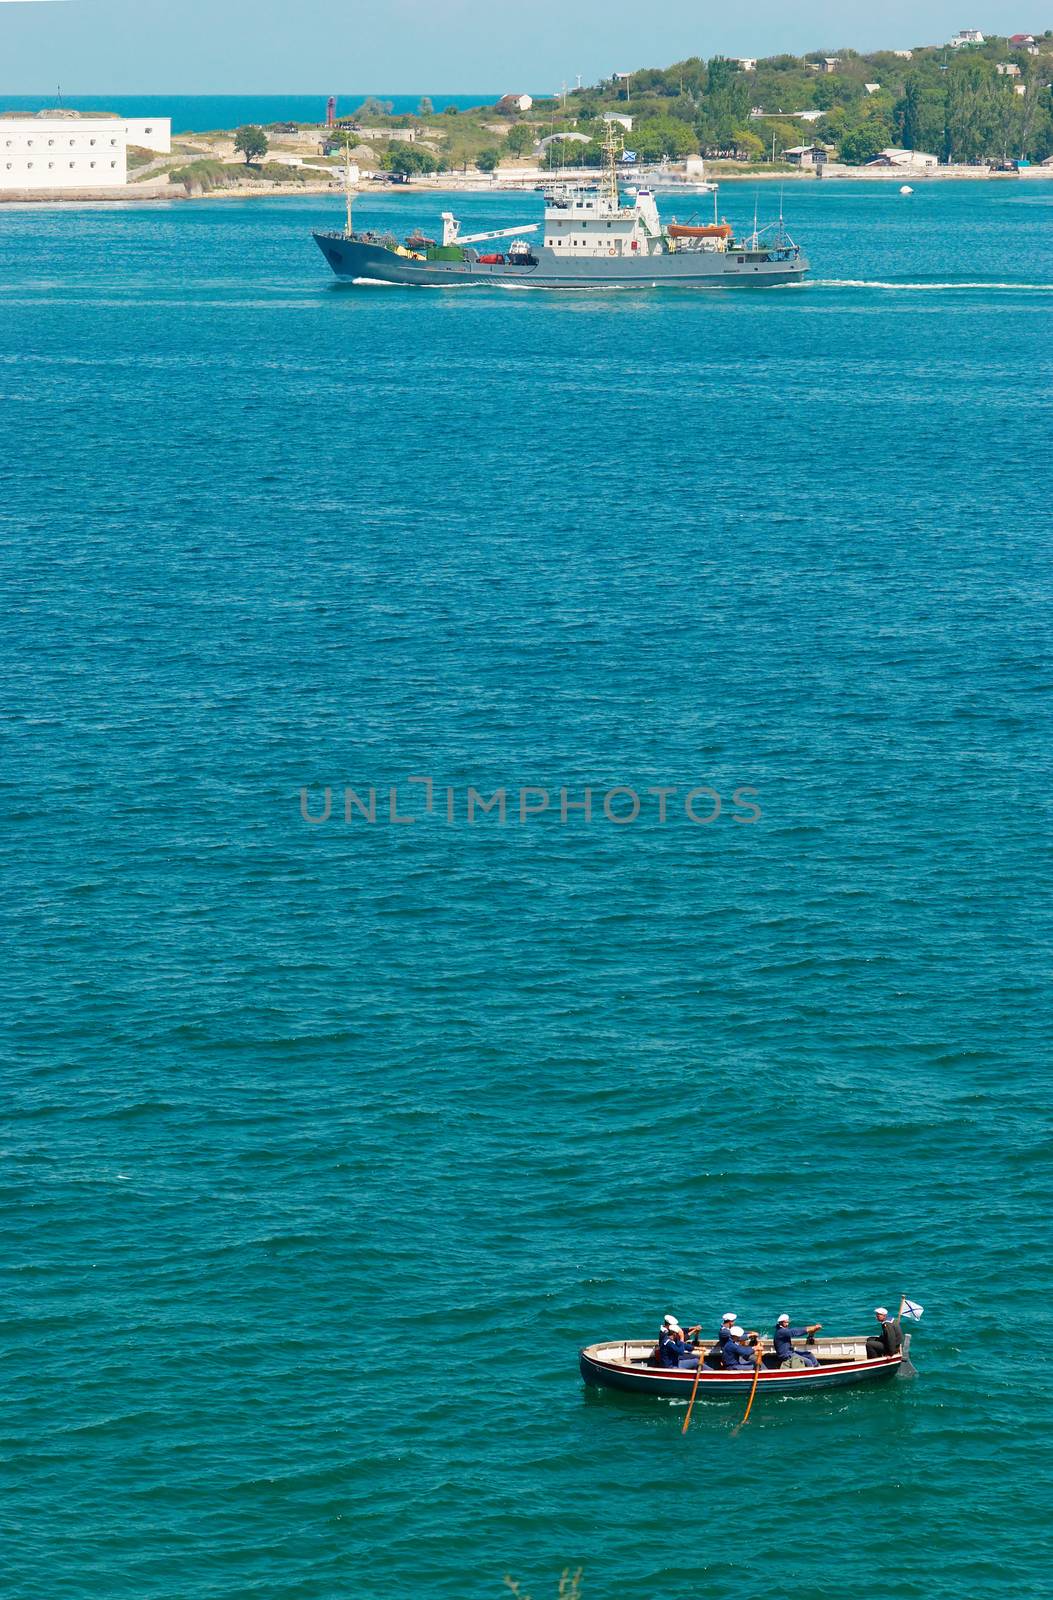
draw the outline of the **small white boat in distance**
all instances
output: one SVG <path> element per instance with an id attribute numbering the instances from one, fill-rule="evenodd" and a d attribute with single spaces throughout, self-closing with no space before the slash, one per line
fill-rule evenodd
<path id="1" fill-rule="evenodd" d="M 902 185 L 899 191 L 901 195 L 910 195 L 914 192 L 912 187 L 908 185 Z"/>

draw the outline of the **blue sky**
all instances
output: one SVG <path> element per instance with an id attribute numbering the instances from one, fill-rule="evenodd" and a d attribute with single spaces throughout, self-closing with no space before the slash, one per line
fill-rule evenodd
<path id="1" fill-rule="evenodd" d="M 62 86 L 67 93 L 422 92 L 549 92 L 580 74 L 585 82 L 631 66 L 667 63 L 692 54 L 764 54 L 848 45 L 863 49 L 941 42 L 962 26 L 995 32 L 1038 31 L 1047 23 L 1032 0 L 888 0 L 880 6 L 855 0 L 755 0 L 746 7 L 706 0 L 664 0 L 655 8 L 634 0 L 421 0 L 0 0 L 0 93 L 31 94 Z"/>

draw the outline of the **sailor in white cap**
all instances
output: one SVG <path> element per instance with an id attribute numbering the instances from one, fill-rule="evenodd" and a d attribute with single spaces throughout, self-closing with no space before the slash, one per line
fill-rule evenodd
<path id="1" fill-rule="evenodd" d="M 658 1347 L 659 1364 L 664 1367 L 675 1368 L 697 1368 L 699 1358 L 697 1352 L 699 1325 L 693 1325 L 686 1334 L 674 1314 L 666 1314 L 660 1331 Z"/>
<path id="2" fill-rule="evenodd" d="M 723 1315 L 720 1329 L 717 1336 L 718 1348 L 722 1351 L 731 1333 L 731 1329 L 737 1322 L 737 1313 L 729 1312 Z"/>
<path id="3" fill-rule="evenodd" d="M 878 1334 L 870 1336 L 865 1340 L 868 1360 L 898 1354 L 902 1347 L 902 1335 L 898 1322 L 891 1317 L 887 1307 L 877 1306 L 874 1312 L 880 1330 Z"/>
<path id="4" fill-rule="evenodd" d="M 742 1327 L 736 1323 L 730 1327 L 728 1339 L 724 1342 L 722 1350 L 722 1365 L 729 1370 L 753 1370 L 759 1358 L 758 1353 L 759 1348 L 757 1344 L 746 1343 L 746 1335 Z"/>
<path id="5" fill-rule="evenodd" d="M 810 1350 L 794 1348 L 793 1339 L 812 1335 L 820 1330 L 822 1324 L 791 1326 L 788 1314 L 784 1313 L 778 1317 L 773 1341 L 775 1353 L 780 1366 L 785 1365 L 795 1356 L 800 1358 L 808 1366 L 818 1366 L 817 1358 Z"/>
<path id="6" fill-rule="evenodd" d="M 731 1329 L 737 1322 L 737 1313 L 728 1312 L 723 1315 L 720 1328 L 716 1337 L 716 1343 L 706 1351 L 703 1361 L 704 1365 L 711 1368 L 720 1369 L 722 1365 L 722 1357 L 724 1348 L 731 1334 Z"/>

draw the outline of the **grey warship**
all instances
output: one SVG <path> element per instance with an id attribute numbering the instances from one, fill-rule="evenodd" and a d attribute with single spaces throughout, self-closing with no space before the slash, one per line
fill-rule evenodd
<path id="1" fill-rule="evenodd" d="M 603 171 L 597 183 L 557 185 L 546 194 L 543 222 L 463 236 L 457 218 L 444 211 L 442 244 L 413 234 L 404 241 L 351 230 L 349 192 L 347 228 L 340 232 L 315 232 L 313 236 L 336 276 L 343 281 L 446 287 L 487 284 L 554 289 L 606 287 L 712 287 L 730 285 L 774 286 L 800 282 L 810 268 L 807 259 L 779 222 L 738 239 L 727 221 L 704 224 L 662 224 L 653 192 L 641 186 L 626 200 L 621 193 L 613 135 L 608 135 Z M 508 249 L 484 248 L 509 238 Z M 527 238 L 542 228 L 541 241 Z"/>

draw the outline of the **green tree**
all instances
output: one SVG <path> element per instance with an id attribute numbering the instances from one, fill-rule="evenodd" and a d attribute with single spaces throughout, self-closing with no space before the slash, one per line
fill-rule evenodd
<path id="1" fill-rule="evenodd" d="M 635 126 L 631 136 L 632 144 L 640 160 L 653 161 L 664 157 L 677 158 L 697 151 L 698 140 L 690 125 L 669 117 L 649 119 Z"/>
<path id="2" fill-rule="evenodd" d="M 744 155 L 750 160 L 763 160 L 766 154 L 766 150 L 763 140 L 755 133 L 747 129 L 738 129 L 733 133 L 731 143 L 738 152 Z"/>
<path id="3" fill-rule="evenodd" d="M 534 132 L 531 126 L 525 123 L 517 123 L 510 128 L 506 136 L 506 147 L 510 154 L 520 156 L 532 149 L 535 142 Z"/>
<path id="4" fill-rule="evenodd" d="M 245 126 L 237 130 L 234 142 L 235 151 L 244 155 L 246 166 L 265 156 L 269 148 L 267 137 L 261 128 L 254 126 Z"/>
<path id="5" fill-rule="evenodd" d="M 430 98 L 426 96 L 422 96 L 419 102 L 417 113 L 419 117 L 424 118 L 431 117 L 434 113 L 434 108 L 433 103 Z"/>
<path id="6" fill-rule="evenodd" d="M 706 90 L 707 95 L 713 95 L 728 87 L 738 72 L 737 65 L 727 58 L 720 56 L 715 56 L 708 63 Z"/>
<path id="7" fill-rule="evenodd" d="M 894 112 L 895 134 L 905 149 L 937 153 L 943 150 L 945 139 L 946 105 L 943 85 L 926 82 L 920 74 L 913 74 L 906 80 L 903 99 L 897 103 Z"/>
<path id="8" fill-rule="evenodd" d="M 862 165 L 876 157 L 886 144 L 885 131 L 880 123 L 868 121 L 848 129 L 841 140 L 839 153 L 842 161 L 847 164 L 857 166 Z"/>
<path id="9" fill-rule="evenodd" d="M 382 160 L 382 164 L 385 169 L 408 177 L 420 173 L 430 173 L 439 170 L 439 162 L 431 151 L 410 143 L 398 143 L 389 147 Z"/>
<path id="10" fill-rule="evenodd" d="M 487 148 L 478 153 L 476 157 L 476 167 L 482 172 L 492 174 L 498 166 L 501 158 L 499 150 L 492 148 Z"/>

